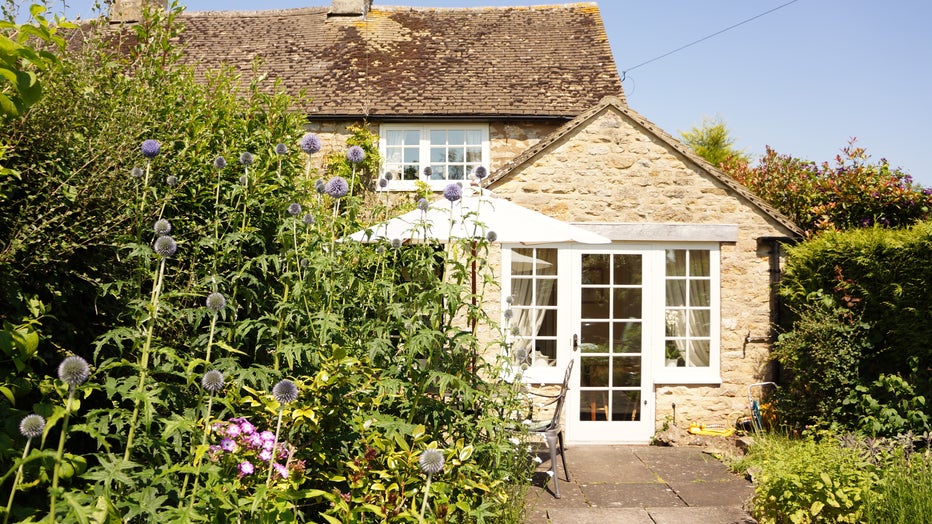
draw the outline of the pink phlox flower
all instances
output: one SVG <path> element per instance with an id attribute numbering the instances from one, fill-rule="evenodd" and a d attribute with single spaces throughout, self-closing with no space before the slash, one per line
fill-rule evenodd
<path id="1" fill-rule="evenodd" d="M 275 439 L 275 434 L 272 432 L 267 430 L 265 431 L 264 431 L 260 434 L 261 438 L 265 441 L 273 442 Z"/>
<path id="2" fill-rule="evenodd" d="M 236 437 L 241 433 L 241 429 L 240 425 L 236 424 L 230 424 L 226 429 L 226 434 L 230 437 Z"/>
<path id="3" fill-rule="evenodd" d="M 237 445 L 232 439 L 228 438 L 221 439 L 220 447 L 223 451 L 232 452 L 236 449 Z"/>
<path id="4" fill-rule="evenodd" d="M 255 469 L 252 463 L 248 461 L 242 461 L 238 466 L 240 476 L 244 476 L 251 475 Z"/>
<path id="5" fill-rule="evenodd" d="M 274 440 L 264 440 L 262 446 L 263 450 L 271 450 L 275 445 L 275 444 Z"/>
<path id="6" fill-rule="evenodd" d="M 264 461 L 267 462 L 271 460 L 272 456 L 272 452 L 268 449 L 263 449 L 259 454 L 259 458 Z"/>
<path id="7" fill-rule="evenodd" d="M 284 479 L 288 478 L 289 474 L 289 470 L 283 465 L 279 463 L 273 463 L 273 467 L 275 471 L 279 475 Z"/>
<path id="8" fill-rule="evenodd" d="M 249 434 L 246 438 L 248 445 L 251 449 L 259 449 L 262 445 L 264 441 L 257 433 Z"/>
<path id="9" fill-rule="evenodd" d="M 247 435 L 251 435 L 256 431 L 256 427 L 247 420 L 240 423 L 240 429 L 243 434 Z"/>

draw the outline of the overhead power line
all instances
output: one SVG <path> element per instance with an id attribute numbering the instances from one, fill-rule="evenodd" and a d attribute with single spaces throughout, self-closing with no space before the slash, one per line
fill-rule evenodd
<path id="1" fill-rule="evenodd" d="M 790 0 L 790 1 L 759 14 L 725 28 L 670 51 L 626 69 L 622 71 L 622 81 L 624 81 L 628 72 L 666 57 L 709 39 L 771 13 L 798 1 L 799 0 Z"/>

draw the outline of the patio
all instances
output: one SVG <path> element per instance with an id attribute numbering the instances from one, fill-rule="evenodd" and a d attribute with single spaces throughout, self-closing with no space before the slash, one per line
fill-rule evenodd
<path id="1" fill-rule="evenodd" d="M 589 446 L 577 445 L 565 450 L 572 481 L 566 483 L 562 465 L 558 468 L 562 498 L 557 499 L 552 495 L 553 482 L 546 474 L 550 462 L 544 453 L 526 500 L 528 524 L 673 524 L 701 522 L 705 524 L 751 524 L 756 522 L 743 507 L 753 493 L 753 484 L 728 470 L 725 465 L 696 446 L 672 447 L 644 446 Z"/>

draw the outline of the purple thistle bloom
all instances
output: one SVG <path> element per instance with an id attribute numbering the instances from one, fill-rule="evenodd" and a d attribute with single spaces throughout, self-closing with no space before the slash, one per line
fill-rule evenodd
<path id="1" fill-rule="evenodd" d="M 239 161 L 242 165 L 247 166 L 251 165 L 253 163 L 254 159 L 253 155 L 248 152 L 244 152 L 239 156 Z"/>
<path id="2" fill-rule="evenodd" d="M 159 236 L 163 236 L 169 234 L 171 231 L 171 225 L 169 221 L 165 219 L 158 219 L 154 224 L 153 228 L 155 233 Z"/>
<path id="3" fill-rule="evenodd" d="M 224 377 L 221 371 L 215 370 L 209 370 L 203 375 L 201 383 L 202 383 L 202 387 L 208 391 L 214 393 L 222 389 L 224 385 Z"/>
<path id="4" fill-rule="evenodd" d="M 28 439 L 40 437 L 44 431 L 46 423 L 45 419 L 41 416 L 37 414 L 30 414 L 22 419 L 19 428 L 22 435 Z"/>
<path id="5" fill-rule="evenodd" d="M 156 253 L 163 257 L 170 257 L 174 255 L 177 249 L 177 245 L 174 239 L 170 236 L 164 235 L 166 236 L 160 236 L 154 243 L 154 249 Z"/>
<path id="6" fill-rule="evenodd" d="M 59 366 L 58 371 L 59 379 L 71 386 L 76 386 L 81 384 L 86 381 L 89 376 L 89 367 L 87 362 L 80 356 L 73 355 L 64 359 Z"/>
<path id="7" fill-rule="evenodd" d="M 224 451 L 229 452 L 233 452 L 236 448 L 236 444 L 233 439 L 229 438 L 223 438 L 220 443 L 220 448 Z"/>
<path id="8" fill-rule="evenodd" d="M 239 183 L 244 186 L 248 186 L 249 179 L 248 178 L 246 175 L 241 175 L 239 179 Z"/>
<path id="9" fill-rule="evenodd" d="M 307 154 L 313 154 L 320 151 L 322 145 L 319 137 L 315 134 L 310 132 L 305 134 L 302 138 L 299 143 L 300 148 Z"/>
<path id="10" fill-rule="evenodd" d="M 135 178 L 139 178 L 143 177 L 144 173 L 143 169 L 139 167 L 133 167 L 131 171 L 131 175 Z"/>
<path id="11" fill-rule="evenodd" d="M 430 448 L 423 451 L 419 458 L 419 464 L 422 471 L 430 475 L 441 472 L 444 466 L 445 460 L 443 452 L 437 449 Z"/>
<path id="12" fill-rule="evenodd" d="M 390 181 L 391 180 L 394 178 L 394 173 L 392 172 L 386 172 L 384 176 L 385 179 Z"/>
<path id="13" fill-rule="evenodd" d="M 275 146 L 275 153 L 279 155 L 284 155 L 288 153 L 288 149 L 287 147 L 284 143 L 280 143 Z"/>
<path id="14" fill-rule="evenodd" d="M 389 182 L 387 178 L 380 178 L 378 182 L 379 187 L 383 189 L 387 187 Z"/>
<path id="15" fill-rule="evenodd" d="M 172 175 L 171 175 L 165 178 L 166 183 L 169 187 L 173 187 L 177 185 L 178 180 L 176 176 Z"/>
<path id="16" fill-rule="evenodd" d="M 206 302 L 206 307 L 211 311 L 216 313 L 224 309 L 226 305 L 226 300 L 222 293 L 217 292 L 213 292 L 208 295 Z"/>
<path id="17" fill-rule="evenodd" d="M 326 190 L 326 186 L 325 182 L 321 179 L 317 179 L 315 182 L 315 187 L 316 191 L 320 194 L 323 194 Z"/>
<path id="18" fill-rule="evenodd" d="M 246 476 L 250 475 L 254 473 L 254 467 L 252 463 L 248 461 L 243 461 L 238 465 L 238 469 L 241 476 Z"/>
<path id="19" fill-rule="evenodd" d="M 390 243 L 391 247 L 395 249 L 397 249 L 401 247 L 402 243 L 401 239 L 399 238 L 393 238 Z"/>
<path id="20" fill-rule="evenodd" d="M 432 175 L 432 169 L 430 166 L 426 166 L 423 171 L 424 175 L 426 178 L 430 178 Z"/>
<path id="21" fill-rule="evenodd" d="M 287 210 L 290 215 L 295 216 L 299 215 L 302 211 L 302 208 L 300 204 L 296 203 L 291 203 L 293 204 L 290 204 Z"/>
<path id="22" fill-rule="evenodd" d="M 287 404 L 295 401 L 299 395 L 298 389 L 294 382 L 287 379 L 283 379 L 273 386 L 272 392 L 277 401 L 282 404 Z"/>
<path id="23" fill-rule="evenodd" d="M 213 164 L 213 165 L 216 169 L 220 170 L 226 167 L 227 163 L 224 157 L 220 156 L 219 156 L 214 159 Z"/>
<path id="24" fill-rule="evenodd" d="M 494 243 L 497 239 L 497 233 L 494 231 L 489 231 L 486 235 L 486 239 L 490 242 Z"/>
<path id="25" fill-rule="evenodd" d="M 142 153 L 144 157 L 150 159 L 155 157 L 159 154 L 160 150 L 160 144 L 157 140 L 149 139 L 142 142 L 141 149 Z"/>
<path id="26" fill-rule="evenodd" d="M 337 176 L 329 180 L 325 186 L 325 192 L 333 198 L 341 198 L 347 195 L 349 191 L 349 187 L 347 181 L 341 177 Z"/>
<path id="27" fill-rule="evenodd" d="M 314 217 L 310 214 L 305 214 L 302 219 L 303 223 L 306 225 L 313 225 L 315 221 Z"/>
<path id="28" fill-rule="evenodd" d="M 482 166 L 478 166 L 474 171 L 473 175 L 477 178 L 475 179 L 481 180 L 485 178 L 488 174 L 488 172 L 486 168 Z"/>
<path id="29" fill-rule="evenodd" d="M 429 203 L 426 198 L 420 198 L 417 203 L 417 208 L 423 212 L 424 212 L 428 211 L 429 207 Z"/>
<path id="30" fill-rule="evenodd" d="M 358 163 L 364 160 L 366 155 L 364 150 L 359 146 L 354 146 L 349 147 L 346 155 L 349 162 L 354 163 Z"/>
<path id="31" fill-rule="evenodd" d="M 446 186 L 443 192 L 445 198 L 452 203 L 457 201 L 462 198 L 462 187 L 457 183 L 451 183 Z"/>

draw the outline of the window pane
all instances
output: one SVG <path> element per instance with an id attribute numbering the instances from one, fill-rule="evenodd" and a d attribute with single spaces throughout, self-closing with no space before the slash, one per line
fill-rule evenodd
<path id="1" fill-rule="evenodd" d="M 613 317 L 616 319 L 640 319 L 642 309 L 640 288 L 616 288 L 611 291 L 614 298 L 614 313 Z"/>
<path id="2" fill-rule="evenodd" d="M 472 163 L 481 163 L 482 159 L 481 152 L 482 154 L 481 148 L 477 147 L 467 147 L 466 150 L 466 154 L 465 161 Z"/>
<path id="3" fill-rule="evenodd" d="M 548 309 L 550 310 L 538 310 L 536 319 L 540 323 L 535 334 L 539 336 L 547 336 L 549 337 L 556 336 L 556 324 L 557 314 L 556 310 Z"/>
<path id="4" fill-rule="evenodd" d="M 404 134 L 404 143 L 409 146 L 418 146 L 420 141 L 420 130 L 407 130 Z"/>
<path id="5" fill-rule="evenodd" d="M 683 307 L 687 305 L 686 303 L 687 299 L 686 294 L 687 280 L 683 279 L 668 279 L 666 282 L 666 306 L 671 307 Z"/>
<path id="6" fill-rule="evenodd" d="M 534 265 L 533 249 L 522 248 L 512 249 L 511 272 L 512 275 L 528 275 L 532 274 Z M 515 285 L 513 282 L 513 288 Z"/>
<path id="7" fill-rule="evenodd" d="M 666 250 L 666 274 L 668 277 L 675 276 L 686 276 L 686 250 Z"/>
<path id="8" fill-rule="evenodd" d="M 465 133 L 465 144 L 470 145 L 481 145 L 482 139 L 482 132 L 479 130 L 467 130 Z"/>
<path id="9" fill-rule="evenodd" d="M 394 146 L 401 145 L 403 137 L 403 132 L 399 130 L 386 131 L 386 144 L 390 146 Z"/>
<path id="10" fill-rule="evenodd" d="M 512 278 L 512 289 L 513 305 L 518 306 L 529 306 L 532 299 L 531 288 L 533 280 L 529 278 Z"/>
<path id="11" fill-rule="evenodd" d="M 431 164 L 432 172 L 430 179 L 433 180 L 444 180 L 446 171 L 445 166 L 436 164 Z"/>
<path id="12" fill-rule="evenodd" d="M 448 175 L 447 180 L 464 180 L 464 166 L 449 166 L 448 171 Z"/>
<path id="13" fill-rule="evenodd" d="M 447 161 L 453 163 L 459 163 L 464 161 L 465 153 L 465 148 L 459 147 L 450 147 L 447 151 Z"/>
<path id="14" fill-rule="evenodd" d="M 445 146 L 447 142 L 446 137 L 446 131 L 441 129 L 442 130 L 430 130 L 430 142 L 432 146 Z"/>
<path id="15" fill-rule="evenodd" d="M 710 337 L 710 310 L 690 310 L 690 320 L 689 337 Z"/>
<path id="16" fill-rule="evenodd" d="M 710 276 L 710 253 L 706 250 L 692 250 L 689 252 L 690 256 L 690 276 Z"/>
<path id="17" fill-rule="evenodd" d="M 688 365 L 692 367 L 708 367 L 710 364 L 710 342 L 706 340 L 694 340 L 690 342 L 690 352 Z"/>
<path id="18" fill-rule="evenodd" d="M 463 130 L 452 129 L 447 131 L 447 143 L 451 145 L 465 145 L 465 131 Z"/>
<path id="19" fill-rule="evenodd" d="M 701 306 L 708 307 L 711 303 L 711 282 L 708 280 L 690 280 L 690 287 L 689 306 Z"/>
<path id="20" fill-rule="evenodd" d="M 639 285 L 641 282 L 641 255 L 616 255 L 613 262 L 614 266 L 614 283 L 617 285 Z"/>
<path id="21" fill-rule="evenodd" d="M 535 345 L 533 365 L 538 366 L 546 365 L 549 366 L 556 366 L 556 340 L 538 340 Z"/>
<path id="22" fill-rule="evenodd" d="M 400 163 L 402 160 L 402 148 L 393 148 L 386 149 L 386 163 Z"/>
<path id="23" fill-rule="evenodd" d="M 415 148 L 405 148 L 404 151 L 404 162 L 409 164 L 413 163 L 417 163 L 419 160 L 419 150 Z"/>
<path id="24" fill-rule="evenodd" d="M 557 249 L 537 249 L 536 252 L 537 256 L 536 269 L 539 275 L 557 275 Z"/>
<path id="25" fill-rule="evenodd" d="M 446 161 L 446 147 L 430 147 L 430 161 L 433 163 L 442 163 Z"/>
<path id="26" fill-rule="evenodd" d="M 681 337 L 686 336 L 686 315 L 684 310 L 667 310 L 665 313 L 665 336 L 670 337 Z"/>
<path id="27" fill-rule="evenodd" d="M 641 322 L 614 322 L 614 336 L 615 344 L 613 350 L 616 353 L 641 353 Z"/>
<path id="28" fill-rule="evenodd" d="M 536 303 L 540 306 L 557 306 L 557 295 L 556 280 L 550 279 L 537 279 L 537 286 Z"/>
<path id="29" fill-rule="evenodd" d="M 418 179 L 418 166 L 404 166 L 404 180 L 414 180 Z"/>

